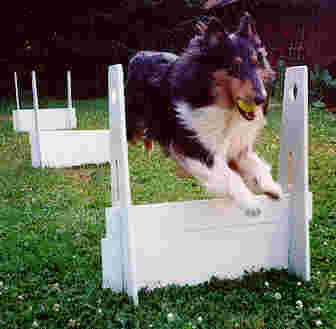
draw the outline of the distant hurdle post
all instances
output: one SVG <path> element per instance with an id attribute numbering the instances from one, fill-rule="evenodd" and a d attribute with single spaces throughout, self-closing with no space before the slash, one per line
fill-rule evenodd
<path id="1" fill-rule="evenodd" d="M 76 110 L 72 106 L 71 81 L 71 72 L 67 71 L 66 77 L 67 83 L 67 107 L 59 108 L 47 108 L 40 111 L 38 115 L 39 126 L 41 130 L 55 130 L 72 129 L 77 127 Z M 13 122 L 14 130 L 18 132 L 29 132 L 33 131 L 36 123 L 34 118 L 35 114 L 34 115 L 35 108 L 31 109 L 21 109 L 18 77 L 17 72 L 14 72 L 14 76 L 16 99 L 16 110 L 13 111 Z M 33 104 L 38 104 L 38 92 L 33 90 Z M 34 70 L 31 74 L 35 76 L 35 81 L 36 89 L 37 91 L 36 74 Z"/>

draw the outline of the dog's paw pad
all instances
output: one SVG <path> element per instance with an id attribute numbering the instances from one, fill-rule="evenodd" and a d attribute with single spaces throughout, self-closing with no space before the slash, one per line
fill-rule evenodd
<path id="1" fill-rule="evenodd" d="M 261 210 L 260 208 L 256 206 L 257 207 L 252 207 L 245 210 L 245 214 L 249 217 L 256 217 L 260 215 L 261 214 Z"/>
<path id="2" fill-rule="evenodd" d="M 281 197 L 281 195 L 276 193 L 269 192 L 265 192 L 265 195 L 271 199 L 275 200 L 279 200 Z"/>

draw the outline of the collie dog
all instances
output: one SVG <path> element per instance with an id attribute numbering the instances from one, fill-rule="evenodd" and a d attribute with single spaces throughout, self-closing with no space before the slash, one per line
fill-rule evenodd
<path id="1" fill-rule="evenodd" d="M 168 155 L 175 160 L 187 172 L 196 178 L 209 191 L 220 197 L 231 197 L 248 216 L 258 216 L 261 212 L 259 203 L 254 193 L 262 193 L 274 199 L 281 199 L 282 192 L 280 186 L 271 178 L 270 167 L 252 150 L 258 131 L 264 127 L 268 99 L 266 90 L 267 86 L 274 78 L 274 73 L 267 61 L 265 49 L 256 31 L 255 22 L 249 14 L 245 13 L 241 18 L 239 28 L 233 33 L 229 34 L 218 19 L 212 18 L 207 24 L 201 23 L 197 24 L 199 32 L 191 41 L 181 56 L 165 52 L 140 51 L 129 61 L 126 89 L 126 119 L 128 140 L 133 141 L 140 137 L 145 141 L 145 145 L 150 149 L 152 141 L 157 141 Z"/>

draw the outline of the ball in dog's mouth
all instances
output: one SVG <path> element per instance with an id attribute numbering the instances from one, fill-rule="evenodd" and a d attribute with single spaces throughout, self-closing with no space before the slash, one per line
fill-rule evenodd
<path id="1" fill-rule="evenodd" d="M 243 99 L 239 98 L 236 99 L 236 104 L 238 109 L 240 113 L 246 120 L 250 121 L 254 119 L 255 118 L 255 114 L 256 108 L 257 110 L 256 104 L 249 104 L 245 102 L 244 101 Z"/>

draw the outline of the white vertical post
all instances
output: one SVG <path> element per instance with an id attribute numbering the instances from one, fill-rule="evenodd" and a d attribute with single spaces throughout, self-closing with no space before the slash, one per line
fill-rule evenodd
<path id="1" fill-rule="evenodd" d="M 118 194 L 120 205 L 120 227 L 121 229 L 122 261 L 124 289 L 131 296 L 136 304 L 138 304 L 138 299 L 136 281 L 136 269 L 134 233 L 130 224 L 128 215 L 129 215 L 128 209 L 131 205 L 131 195 L 129 179 L 128 156 L 128 146 L 126 134 L 125 109 L 124 80 L 122 67 L 119 63 L 118 65 L 109 66 L 108 75 L 109 105 L 109 114 L 110 120 L 111 138 L 118 138 L 118 142 L 120 146 L 120 150 L 113 150 L 119 153 L 117 157 L 119 160 L 111 170 L 116 169 L 116 174 L 118 189 Z M 111 141 L 111 145 L 116 144 L 116 141 Z M 111 149 L 111 157 L 114 152 Z M 112 185 L 112 190 L 115 188 Z"/>
<path id="2" fill-rule="evenodd" d="M 68 108 L 71 109 L 72 107 L 72 102 L 71 85 L 71 72 L 69 69 L 67 72 L 67 94 L 68 104 Z"/>
<path id="3" fill-rule="evenodd" d="M 117 91 L 116 93 L 117 86 L 113 85 L 112 78 L 109 71 L 108 83 L 109 97 L 108 99 L 109 103 L 109 128 L 111 132 L 111 145 L 116 145 L 114 152 L 122 153 L 121 148 L 122 148 L 121 141 L 121 127 L 120 123 L 121 119 L 121 115 L 120 111 L 117 106 Z M 111 159 L 110 163 L 111 177 L 111 196 L 112 206 L 120 206 L 120 188 L 119 190 L 120 182 L 119 178 L 120 174 L 120 160 L 113 155 L 113 150 L 111 150 Z"/>
<path id="4" fill-rule="evenodd" d="M 38 94 L 37 87 L 36 76 L 36 72 L 34 71 L 32 71 L 32 85 L 33 97 L 33 101 L 34 109 L 37 110 L 39 109 Z"/>
<path id="5" fill-rule="evenodd" d="M 34 115 L 34 128 L 32 131 L 35 136 L 34 135 L 34 140 L 35 146 L 32 145 L 32 147 L 36 147 L 38 156 L 38 161 L 42 167 L 42 165 L 40 141 L 39 116 L 39 110 L 38 95 L 36 79 L 36 72 L 32 70 L 32 87 L 33 95 Z"/>
<path id="6" fill-rule="evenodd" d="M 290 151 L 292 154 L 292 173 L 291 208 L 290 229 L 291 239 L 289 251 L 289 272 L 294 273 L 306 281 L 310 279 L 310 260 L 309 237 L 309 222 L 311 214 L 311 193 L 309 192 L 308 169 L 308 74 L 306 65 L 305 66 L 291 67 L 286 70 L 285 79 L 280 144 L 279 167 L 279 180 L 282 186 L 287 190 L 288 180 L 288 156 Z M 296 98 L 294 94 L 294 87 L 297 91 Z"/>
<path id="7" fill-rule="evenodd" d="M 18 81 L 17 72 L 14 72 L 14 80 L 15 84 L 16 98 L 17 110 L 20 110 L 19 92 L 18 85 Z"/>
<path id="8" fill-rule="evenodd" d="M 124 89 L 123 80 L 123 74 L 122 67 L 119 63 L 119 65 L 113 65 L 109 67 L 109 103 L 110 125 L 111 129 L 115 129 L 116 125 L 118 125 L 120 136 L 121 149 L 120 150 L 121 153 L 119 157 L 120 161 L 120 187 L 119 185 L 120 193 L 120 202 L 122 207 L 128 207 L 131 203 L 131 195 L 129 182 L 128 153 L 128 146 L 126 134 L 125 111 Z"/>

